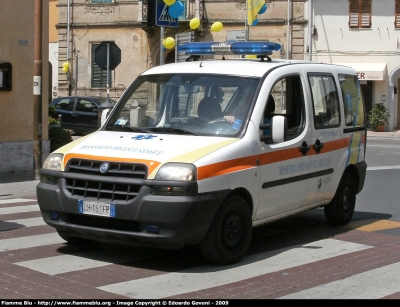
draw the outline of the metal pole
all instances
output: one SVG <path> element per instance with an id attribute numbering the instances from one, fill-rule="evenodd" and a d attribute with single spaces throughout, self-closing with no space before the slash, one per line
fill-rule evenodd
<path id="1" fill-rule="evenodd" d="M 312 22 L 313 17 L 312 14 L 313 9 L 312 6 L 312 0 L 308 0 L 309 2 L 309 19 L 308 23 L 309 37 L 309 60 L 312 61 L 312 25 L 313 27 Z"/>
<path id="2" fill-rule="evenodd" d="M 68 0 L 67 3 L 67 62 L 70 63 L 70 0 Z M 68 91 L 68 95 L 71 95 L 71 86 L 69 76 L 67 76 Z"/>
<path id="3" fill-rule="evenodd" d="M 248 0 L 246 0 L 245 5 L 245 19 L 244 17 L 245 25 L 245 41 L 248 41 L 249 38 L 248 31 L 247 19 L 248 13 Z"/>
<path id="4" fill-rule="evenodd" d="M 76 51 L 76 56 L 75 71 L 75 96 L 77 95 L 78 79 L 78 60 L 79 52 L 81 51 L 77 50 Z"/>
<path id="5" fill-rule="evenodd" d="M 42 121 L 42 96 L 41 92 L 42 70 L 42 0 L 35 0 L 34 31 L 34 64 L 33 87 L 33 116 L 34 150 L 34 162 L 35 180 L 40 180 L 40 170 L 42 163 L 42 139 L 41 141 L 42 133 L 42 129 L 41 125 Z"/>
<path id="6" fill-rule="evenodd" d="M 285 58 L 290 59 L 291 57 L 290 55 L 291 51 L 291 14 L 292 16 L 291 9 L 291 0 L 288 0 L 288 13 L 287 30 L 287 53 L 287 57 Z"/>
<path id="7" fill-rule="evenodd" d="M 107 101 L 109 101 L 110 82 L 110 45 L 111 44 L 107 43 Z"/>
<path id="8" fill-rule="evenodd" d="M 164 63 L 164 53 L 163 49 L 164 33 L 164 28 L 162 25 L 160 28 L 160 65 L 163 65 Z"/>

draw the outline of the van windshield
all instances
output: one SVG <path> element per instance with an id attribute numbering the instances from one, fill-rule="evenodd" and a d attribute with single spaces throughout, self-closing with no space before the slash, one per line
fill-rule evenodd
<path id="1" fill-rule="evenodd" d="M 183 74 L 170 74 L 166 75 L 141 75 L 123 95 L 107 121 L 106 130 L 111 131 L 130 131 L 144 133 L 156 133 L 227 136 L 237 136 L 244 128 L 257 86 L 261 82 L 259 78 L 219 75 Z"/>

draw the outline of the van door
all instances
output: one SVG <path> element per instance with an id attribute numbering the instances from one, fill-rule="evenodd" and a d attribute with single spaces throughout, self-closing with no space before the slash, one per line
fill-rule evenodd
<path id="1" fill-rule="evenodd" d="M 311 125 L 312 135 L 312 145 L 310 153 L 311 157 L 310 172 L 310 182 L 304 206 L 326 202 L 332 198 L 336 190 L 336 187 L 343 171 L 339 166 L 346 153 L 346 141 L 343 137 L 342 128 L 341 127 L 343 119 L 339 92 L 338 85 L 333 74 L 325 73 L 308 73 L 308 79 L 312 98 L 313 118 L 313 124 Z"/>
<path id="2" fill-rule="evenodd" d="M 309 172 L 311 136 L 308 132 L 309 127 L 307 114 L 305 89 L 306 81 L 297 66 L 291 65 L 279 69 L 270 73 L 266 80 L 273 78 L 273 87 L 263 86 L 261 95 L 265 96 L 265 101 L 274 101 L 275 105 L 272 116 L 281 115 L 286 118 L 288 125 L 288 135 L 287 140 L 281 143 L 264 142 L 260 141 L 260 190 L 258 207 L 254 220 L 260 220 L 268 218 L 274 218 L 300 207 L 306 195 L 309 178 Z M 264 103 L 263 109 L 255 112 L 263 116 L 254 119 L 260 123 L 266 122 L 265 118 L 270 118 L 271 114 L 263 114 L 272 107 Z M 260 136 L 271 131 L 267 130 L 260 130 Z M 274 99 L 267 99 L 270 95 Z"/>
<path id="3" fill-rule="evenodd" d="M 328 204 L 333 197 L 343 174 L 348 165 L 356 163 L 364 159 L 364 139 L 365 135 L 364 124 L 365 115 L 364 110 L 364 106 L 357 76 L 339 73 L 335 78 L 333 74 L 309 73 L 308 78 L 313 100 L 313 111 L 312 140 L 310 182 L 305 203 L 304 205 Z"/>

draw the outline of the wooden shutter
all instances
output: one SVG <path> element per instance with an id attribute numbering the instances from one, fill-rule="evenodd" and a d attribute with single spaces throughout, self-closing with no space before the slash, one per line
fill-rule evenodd
<path id="1" fill-rule="evenodd" d="M 349 0 L 349 27 L 352 28 L 370 28 L 371 26 L 371 0 Z"/>
<path id="2" fill-rule="evenodd" d="M 395 5 L 395 28 L 400 28 L 400 0 L 396 0 Z"/>
<path id="3" fill-rule="evenodd" d="M 361 22 L 360 27 L 363 28 L 370 28 L 371 26 L 371 0 L 362 0 L 361 9 Z"/>
<path id="4" fill-rule="evenodd" d="M 98 45 L 99 47 L 99 44 L 92 44 L 91 66 L 91 87 L 94 88 L 103 87 L 107 87 L 107 70 L 102 70 L 95 62 L 95 50 Z M 111 77 L 110 79 L 110 87 L 111 85 Z"/>

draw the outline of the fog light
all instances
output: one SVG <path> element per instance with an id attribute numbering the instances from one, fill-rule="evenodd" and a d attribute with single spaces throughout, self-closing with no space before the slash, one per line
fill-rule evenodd
<path id="1" fill-rule="evenodd" d="M 197 195 L 197 187 L 172 187 L 174 186 L 168 187 L 154 186 L 153 188 L 152 186 L 151 194 L 153 195 L 174 196 L 193 196 Z"/>
<path id="2" fill-rule="evenodd" d="M 159 234 L 159 228 L 157 226 L 147 225 L 146 227 L 146 231 L 149 233 L 155 234 Z"/>
<path id="3" fill-rule="evenodd" d="M 56 213 L 50 213 L 50 219 L 56 221 L 60 220 L 59 219 L 59 215 Z"/>
<path id="4" fill-rule="evenodd" d="M 58 177 L 50 176 L 42 174 L 41 175 L 41 179 L 40 177 L 41 182 L 53 185 L 57 185 L 58 181 Z"/>

